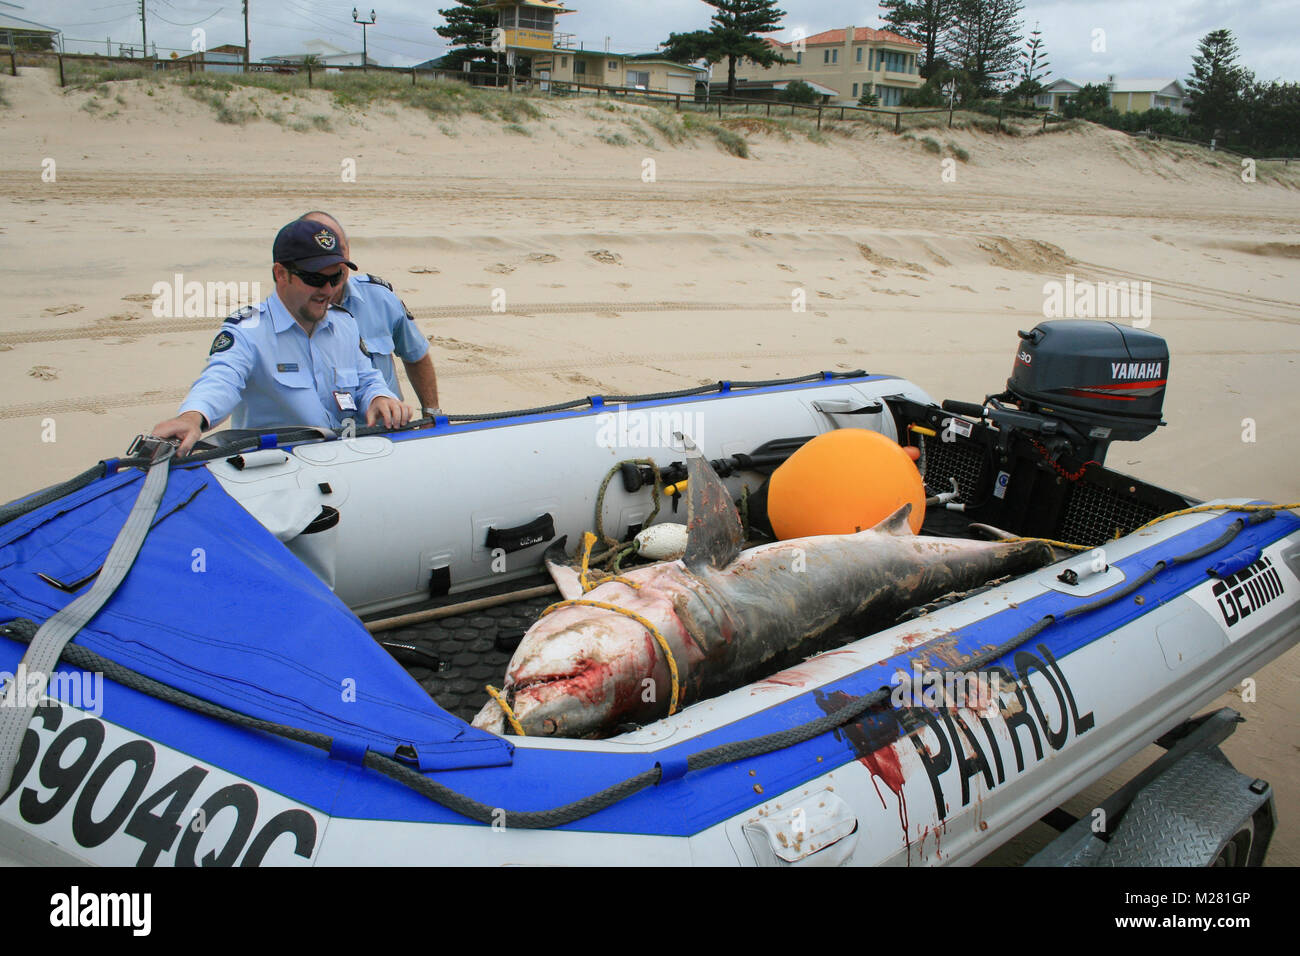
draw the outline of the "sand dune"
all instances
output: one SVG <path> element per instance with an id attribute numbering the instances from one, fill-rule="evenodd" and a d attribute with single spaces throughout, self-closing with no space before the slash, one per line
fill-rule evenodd
<path id="1" fill-rule="evenodd" d="M 180 273 L 186 280 L 259 283 L 270 292 L 269 246 L 277 228 L 310 207 L 328 208 L 348 226 L 357 263 L 393 283 L 430 337 L 446 409 L 488 412 L 604 392 L 654 391 L 711 381 L 860 368 L 912 377 L 938 398 L 976 399 L 1004 387 L 1018 330 L 1043 319 L 1044 283 L 1066 278 L 1152 283 L 1152 330 L 1169 340 L 1172 356 L 1165 428 L 1141 443 L 1115 446 L 1113 466 L 1196 495 L 1300 500 L 1296 461 L 1300 383 L 1300 170 L 1259 166 L 1259 182 L 1243 183 L 1238 159 L 1087 128 L 1014 138 L 969 130 L 918 130 L 910 141 L 876 129 L 830 124 L 819 142 L 746 120 L 751 156 L 740 160 L 706 136 L 670 145 L 645 108 L 548 101 L 520 130 L 472 116 L 436 120 L 402 107 L 342 111 L 324 91 L 292 99 L 264 91 L 237 91 L 238 104 L 263 116 L 242 126 L 217 123 L 212 109 L 173 89 L 115 83 L 108 91 L 60 91 L 47 71 L 0 78 L 9 106 L 0 110 L 0 230 L 6 298 L 0 317 L 0 438 L 11 466 L 0 473 L 0 501 L 12 499 L 123 451 L 132 437 L 170 414 L 201 368 L 219 317 L 156 316 L 152 288 Z M 1261 674 L 1258 704 L 1224 698 L 1251 719 L 1225 748 L 1244 768 L 1273 780 L 1283 820 L 1271 863 L 1300 865 L 1300 783 L 1294 743 L 1300 736 L 1295 694 L 1300 654 L 1294 651 Z M 319 115 L 330 131 L 291 129 Z M 808 311 L 791 312 L 792 292 L 803 289 Z M 57 181 L 41 181 L 46 159 L 56 161 Z M 1253 421 L 1258 441 L 1241 441 L 1246 419 Z M 506 294 L 506 313 L 491 310 L 498 289 Z M 654 160 L 655 181 L 644 182 L 645 160 Z M 351 160 L 357 181 L 340 176 Z"/>

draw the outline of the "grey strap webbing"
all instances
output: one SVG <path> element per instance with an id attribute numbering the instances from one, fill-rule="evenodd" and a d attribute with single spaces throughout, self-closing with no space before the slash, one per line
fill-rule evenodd
<path id="1" fill-rule="evenodd" d="M 7 786 L 14 771 L 24 734 L 34 714 L 35 708 L 48 685 L 50 675 L 68 642 L 95 616 L 124 580 L 140 550 L 165 492 L 174 445 L 163 443 L 159 447 L 132 510 L 110 551 L 96 581 L 89 591 L 50 617 L 38 630 L 0 702 L 0 780 Z"/>

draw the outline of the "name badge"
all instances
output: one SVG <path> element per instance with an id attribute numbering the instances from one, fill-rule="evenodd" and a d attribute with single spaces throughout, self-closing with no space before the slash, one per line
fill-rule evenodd
<path id="1" fill-rule="evenodd" d="M 334 391 L 333 394 L 339 410 L 343 412 L 357 412 L 357 407 L 355 401 L 351 393 L 346 391 Z"/>
<path id="2" fill-rule="evenodd" d="M 296 363 L 282 363 L 277 365 L 277 371 L 282 373 L 293 372 L 299 372 L 299 365 Z"/>

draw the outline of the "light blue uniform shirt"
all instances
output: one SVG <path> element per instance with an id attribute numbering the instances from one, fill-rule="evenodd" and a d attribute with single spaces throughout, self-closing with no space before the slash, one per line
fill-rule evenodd
<path id="1" fill-rule="evenodd" d="M 408 363 L 418 362 L 427 354 L 429 346 L 404 304 L 387 283 L 372 275 L 364 274 L 348 279 L 347 293 L 341 304 L 355 319 L 374 368 L 382 374 L 390 391 L 400 398 L 402 394 L 398 381 L 393 354 Z"/>
<path id="2" fill-rule="evenodd" d="M 230 415 L 233 428 L 259 428 L 288 425 L 340 428 L 347 417 L 364 424 L 366 410 L 376 396 L 396 397 L 360 350 L 360 332 L 352 316 L 334 306 L 309 338 L 275 294 L 260 304 L 243 309 L 226 320 L 212 346 L 207 365 L 182 404 L 179 412 L 198 411 L 214 427 Z M 334 392 L 348 392 L 356 406 L 356 412 L 340 410 Z"/>

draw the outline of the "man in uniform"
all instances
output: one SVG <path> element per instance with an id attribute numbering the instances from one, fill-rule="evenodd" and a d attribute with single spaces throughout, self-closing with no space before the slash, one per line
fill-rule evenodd
<path id="1" fill-rule="evenodd" d="M 301 425 L 340 429 L 346 421 L 364 416 L 366 423 L 400 428 L 410 420 L 411 410 L 400 402 L 360 349 L 361 334 L 350 314 L 331 305 L 334 292 L 347 281 L 349 264 L 337 233 L 320 223 L 297 221 L 280 230 L 273 247 L 275 293 L 259 305 L 246 307 L 228 318 L 211 346 L 207 366 L 181 405 L 178 417 L 156 425 L 153 435 L 180 440 L 179 454 L 187 453 L 203 432 L 231 416 L 233 428 L 248 428 Z"/>
<path id="2" fill-rule="evenodd" d="M 351 277 L 334 295 L 333 302 L 348 311 L 358 323 L 365 351 L 376 369 L 383 375 L 390 391 L 403 398 L 395 369 L 394 354 L 402 359 L 409 380 L 426 415 L 440 414 L 436 377 L 428 345 L 409 311 L 388 282 L 372 274 Z M 302 220 L 322 223 L 340 237 L 344 258 L 350 258 L 350 244 L 341 223 L 324 211 L 313 211 L 302 216 Z"/>

